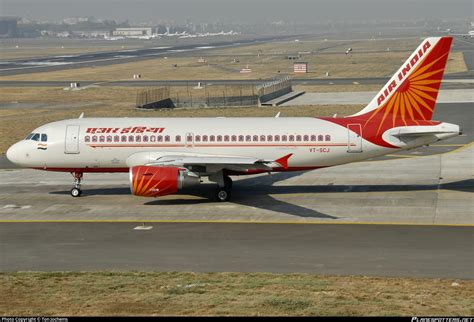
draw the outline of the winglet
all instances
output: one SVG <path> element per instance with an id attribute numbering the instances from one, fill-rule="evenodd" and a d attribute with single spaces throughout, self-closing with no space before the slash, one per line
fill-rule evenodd
<path id="1" fill-rule="evenodd" d="M 289 158 L 294 154 L 291 153 L 289 154 L 284 156 L 274 161 L 275 162 L 281 165 L 285 170 L 288 169 L 288 162 Z"/>

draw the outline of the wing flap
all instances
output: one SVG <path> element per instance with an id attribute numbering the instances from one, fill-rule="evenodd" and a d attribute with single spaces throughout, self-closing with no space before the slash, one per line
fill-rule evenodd
<path id="1" fill-rule="evenodd" d="M 162 167 L 180 167 L 197 169 L 201 168 L 200 172 L 212 173 L 220 171 L 224 169 L 236 171 L 244 171 L 254 169 L 269 171 L 276 167 L 280 167 L 284 169 L 288 169 L 288 160 L 294 154 L 289 154 L 275 160 L 265 160 L 253 157 L 237 156 L 200 154 L 192 153 L 150 152 L 141 152 L 131 156 L 126 160 L 129 167 L 138 165 L 142 165 Z"/>
<path id="2" fill-rule="evenodd" d="M 254 164 L 262 160 L 256 158 L 242 157 L 213 156 L 190 156 L 168 155 L 159 158 L 155 161 L 148 165 L 178 166 L 195 165 L 219 164 L 220 165 L 230 164 L 239 165 L 249 165 Z"/>

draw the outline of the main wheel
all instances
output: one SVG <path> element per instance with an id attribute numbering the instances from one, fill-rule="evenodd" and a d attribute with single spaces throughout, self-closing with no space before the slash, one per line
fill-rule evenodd
<path id="1" fill-rule="evenodd" d="M 219 202 L 224 202 L 229 201 L 231 196 L 231 192 L 229 189 L 223 188 L 218 188 L 216 193 L 216 197 Z"/>
<path id="2" fill-rule="evenodd" d="M 74 197 L 80 197 L 82 193 L 82 191 L 78 188 L 72 188 L 70 192 L 71 196 Z"/>
<path id="3" fill-rule="evenodd" d="M 224 176 L 224 184 L 225 188 L 230 190 L 232 187 L 233 182 L 231 178 L 228 176 Z"/>

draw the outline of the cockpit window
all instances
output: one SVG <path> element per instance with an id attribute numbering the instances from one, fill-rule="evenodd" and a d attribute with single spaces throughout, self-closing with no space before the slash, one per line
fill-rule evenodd
<path id="1" fill-rule="evenodd" d="M 34 133 L 30 133 L 25 139 L 26 140 L 31 140 L 36 141 L 47 142 L 47 134 Z"/>

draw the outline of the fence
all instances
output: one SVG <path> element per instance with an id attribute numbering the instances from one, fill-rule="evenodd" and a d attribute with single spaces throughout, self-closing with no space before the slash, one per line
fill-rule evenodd
<path id="1" fill-rule="evenodd" d="M 270 81 L 256 87 L 252 85 L 216 85 L 191 87 L 189 86 L 164 87 L 139 91 L 136 98 L 136 107 L 141 108 L 161 108 L 184 107 L 209 107 L 232 106 L 257 106 L 260 102 L 264 102 L 285 94 L 291 91 L 291 81 L 289 77 Z"/>
<path id="2" fill-rule="evenodd" d="M 256 87 L 258 96 L 259 96 L 260 102 L 266 102 L 291 92 L 292 90 L 291 80 L 289 76 L 286 77 L 263 83 L 263 84 Z"/>
<path id="3" fill-rule="evenodd" d="M 164 87 L 162 88 L 149 89 L 138 92 L 136 98 L 136 107 L 141 108 L 161 108 L 165 107 L 167 108 L 174 107 L 170 102 L 170 92 L 169 87 Z"/>

